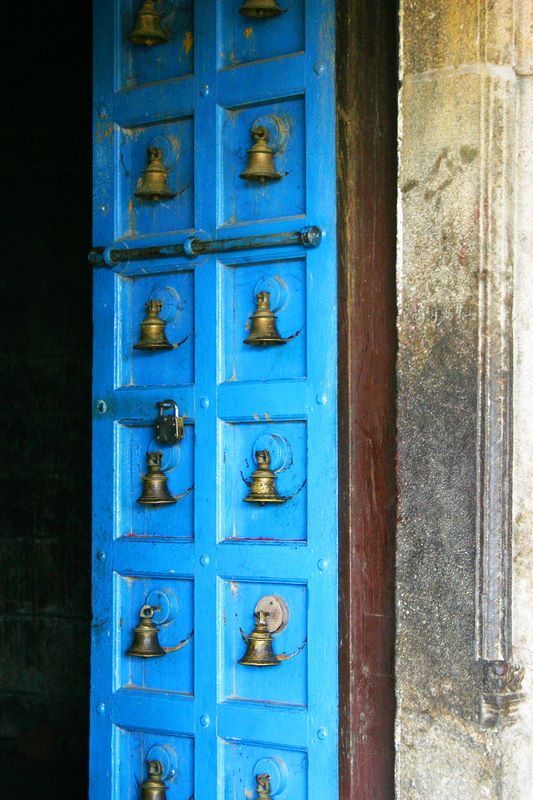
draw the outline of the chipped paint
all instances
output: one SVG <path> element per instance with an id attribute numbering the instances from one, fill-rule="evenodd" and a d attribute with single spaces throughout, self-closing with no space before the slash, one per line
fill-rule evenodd
<path id="1" fill-rule="evenodd" d="M 184 38 L 183 43 L 183 47 L 185 51 L 186 54 L 188 55 L 193 46 L 194 37 L 190 31 L 187 31 Z"/>
<path id="2" fill-rule="evenodd" d="M 253 27 L 249 26 L 251 27 L 246 27 L 244 30 L 244 34 L 247 39 L 249 39 L 252 37 L 253 33 Z"/>

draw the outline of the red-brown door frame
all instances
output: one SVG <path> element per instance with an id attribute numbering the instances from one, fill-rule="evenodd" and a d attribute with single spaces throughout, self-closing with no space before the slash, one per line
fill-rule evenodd
<path id="1" fill-rule="evenodd" d="M 398 76 L 397 61 L 397 5 L 395 0 L 337 0 L 337 121 L 338 177 L 339 322 L 340 630 L 340 800 L 391 800 L 394 796 L 394 589 L 396 296 L 395 292 L 397 105 Z"/>

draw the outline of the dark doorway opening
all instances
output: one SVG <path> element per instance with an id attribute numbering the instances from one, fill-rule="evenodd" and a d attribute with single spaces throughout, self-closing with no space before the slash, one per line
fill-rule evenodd
<path id="1" fill-rule="evenodd" d="M 91 275 L 86 259 L 91 233 L 91 4 L 80 3 L 75 9 L 47 4 L 14 4 L 10 9 L 14 45 L 5 82 L 8 95 L 4 128 L 9 138 L 3 156 L 6 219 L 2 260 L 3 315 L 4 321 L 0 359 L 4 385 L 1 439 L 2 447 L 0 491 L 2 603 L 0 609 L 0 794 L 25 800 L 67 796 L 73 800 L 87 797 L 87 773 L 90 607 L 90 410 L 91 348 Z"/>

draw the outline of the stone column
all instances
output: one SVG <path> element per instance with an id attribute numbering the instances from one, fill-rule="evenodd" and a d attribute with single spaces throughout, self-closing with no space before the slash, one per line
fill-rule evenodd
<path id="1" fill-rule="evenodd" d="M 533 796 L 533 623 L 533 338 L 533 155 L 533 8 L 530 0 L 403 0 L 401 11 L 401 59 L 398 275 L 399 334 L 398 461 L 399 503 L 397 566 L 397 747 L 396 780 L 398 800 L 526 800 Z"/>

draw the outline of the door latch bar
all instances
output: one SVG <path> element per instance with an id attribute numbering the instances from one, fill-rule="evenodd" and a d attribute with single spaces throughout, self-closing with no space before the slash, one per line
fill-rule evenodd
<path id="1" fill-rule="evenodd" d="M 186 239 L 183 243 L 157 246 L 133 248 L 129 249 L 123 241 L 106 248 L 94 248 L 89 253 L 89 263 L 93 266 L 105 266 L 112 267 L 122 262 L 180 256 L 187 256 L 191 258 L 202 255 L 295 245 L 299 245 L 306 248 L 314 248 L 320 244 L 322 237 L 322 230 L 316 226 L 307 226 L 298 231 L 291 232 L 211 240 L 201 240 L 193 236 Z"/>

